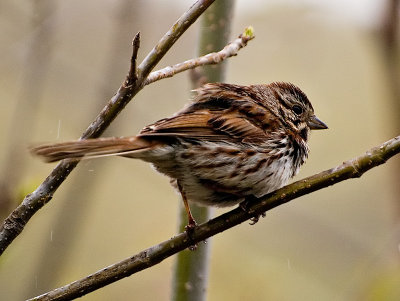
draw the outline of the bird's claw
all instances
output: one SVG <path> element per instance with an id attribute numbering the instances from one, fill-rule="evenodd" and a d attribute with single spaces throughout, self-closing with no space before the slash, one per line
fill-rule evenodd
<path id="1" fill-rule="evenodd" d="M 263 213 L 255 216 L 251 218 L 250 219 L 251 222 L 248 224 L 252 225 L 255 225 L 259 220 L 260 216 L 264 218 L 266 215 L 266 214 L 264 211 Z"/>
<path id="2" fill-rule="evenodd" d="M 188 225 L 185 226 L 185 231 L 190 241 L 194 241 L 193 240 L 192 234 L 193 234 L 195 229 L 197 226 L 197 224 L 194 219 L 191 219 L 188 224 Z M 197 245 L 198 244 L 194 243 L 192 245 L 187 248 L 191 251 L 195 251 L 197 249 Z"/>

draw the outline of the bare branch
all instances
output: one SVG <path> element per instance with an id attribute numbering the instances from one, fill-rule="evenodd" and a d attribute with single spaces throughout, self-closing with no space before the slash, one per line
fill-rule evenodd
<path id="1" fill-rule="evenodd" d="M 176 74 L 181 72 L 201 66 L 208 65 L 217 64 L 230 57 L 236 56 L 239 50 L 246 46 L 248 41 L 252 40 L 256 36 L 254 36 L 252 27 L 248 27 L 239 37 L 232 42 L 227 45 L 220 51 L 207 54 L 207 55 L 185 61 L 181 63 L 171 66 L 166 67 L 157 71 L 152 72 L 147 78 L 143 84 L 146 85 L 162 79 L 172 77 Z"/>
<path id="2" fill-rule="evenodd" d="M 137 73 L 137 78 L 133 85 L 125 86 L 123 83 L 116 93 L 82 135 L 80 139 L 94 138 L 99 137 L 116 117 L 131 100 L 143 87 L 143 81 L 148 76 L 151 71 L 178 39 L 215 0 L 198 0 L 183 14 L 150 52 L 138 67 L 135 73 Z M 55 192 L 79 162 L 63 159 L 55 168 L 40 186 L 33 192 L 25 197 L 21 204 L 6 218 L 0 228 L 0 256 L 4 251 L 22 231 L 30 218 L 50 200 Z M 135 49 L 133 55 L 135 57 Z"/>
<path id="3" fill-rule="evenodd" d="M 188 238 L 187 233 L 182 233 L 168 240 L 156 245 L 120 262 L 107 267 L 87 277 L 29 300 L 70 300 L 81 296 L 155 265 L 167 258 L 189 247 L 194 243 L 198 243 L 216 234 L 224 231 L 276 207 L 308 193 L 327 187 L 348 179 L 359 177 L 367 171 L 372 168 L 385 163 L 389 159 L 400 152 L 400 135 L 380 145 L 371 149 L 363 155 L 348 161 L 338 166 L 320 173 L 293 183 L 258 199 L 252 198 L 247 200 L 246 211 L 239 207 L 196 227 Z"/>

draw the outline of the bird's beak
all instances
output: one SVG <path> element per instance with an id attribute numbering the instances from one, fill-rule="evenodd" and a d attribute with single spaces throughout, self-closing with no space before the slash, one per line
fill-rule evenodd
<path id="1" fill-rule="evenodd" d="M 325 123 L 320 120 L 314 115 L 313 115 L 307 120 L 307 124 L 311 130 L 324 129 L 328 129 L 328 127 Z"/>

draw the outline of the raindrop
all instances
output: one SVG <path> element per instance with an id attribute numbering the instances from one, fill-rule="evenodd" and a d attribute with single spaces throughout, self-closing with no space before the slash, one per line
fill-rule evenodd
<path id="1" fill-rule="evenodd" d="M 291 264 L 289 259 L 288 257 L 287 262 L 288 270 L 292 270 Z"/>
<path id="2" fill-rule="evenodd" d="M 57 138 L 58 140 L 60 136 L 61 122 L 61 118 L 58 122 Z"/>

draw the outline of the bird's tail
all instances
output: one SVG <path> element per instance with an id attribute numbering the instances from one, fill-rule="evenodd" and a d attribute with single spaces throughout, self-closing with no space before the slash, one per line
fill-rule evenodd
<path id="1" fill-rule="evenodd" d="M 122 137 L 102 138 L 72 141 L 53 144 L 47 144 L 31 148 L 31 153 L 40 157 L 47 162 L 53 162 L 68 158 L 77 159 L 87 159 L 106 156 L 118 156 L 118 155 L 131 157 L 135 157 L 134 154 L 150 148 L 152 143 L 149 141 L 140 137 Z"/>

